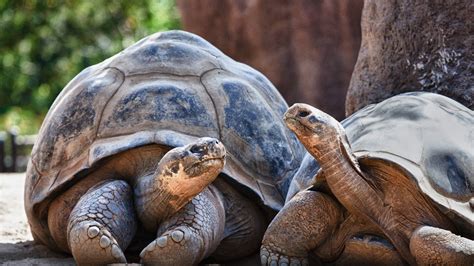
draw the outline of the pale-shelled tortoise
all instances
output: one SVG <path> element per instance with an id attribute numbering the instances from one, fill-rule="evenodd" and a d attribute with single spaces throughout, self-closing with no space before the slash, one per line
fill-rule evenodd
<path id="1" fill-rule="evenodd" d="M 261 253 L 263 264 L 308 263 L 308 254 L 313 253 L 324 262 L 334 262 L 342 264 L 387 265 L 399 264 L 444 265 L 474 265 L 474 112 L 450 98 L 436 94 L 419 92 L 399 95 L 362 109 L 340 123 L 320 110 L 305 104 L 295 104 L 285 114 L 286 123 L 321 166 L 315 179 L 295 176 L 292 187 L 309 188 L 298 193 L 290 199 L 268 228 L 264 238 Z M 319 166 L 309 159 L 306 170 L 300 173 L 314 173 Z"/>

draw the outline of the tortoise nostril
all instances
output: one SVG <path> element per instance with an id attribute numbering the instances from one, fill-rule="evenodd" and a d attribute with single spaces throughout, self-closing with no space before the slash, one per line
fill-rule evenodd
<path id="1" fill-rule="evenodd" d="M 191 147 L 190 152 L 192 153 L 199 154 L 203 153 L 204 149 L 202 146 L 195 145 Z"/>
<path id="2" fill-rule="evenodd" d="M 298 116 L 303 118 L 308 116 L 310 113 L 307 111 L 300 111 L 298 114 Z"/>

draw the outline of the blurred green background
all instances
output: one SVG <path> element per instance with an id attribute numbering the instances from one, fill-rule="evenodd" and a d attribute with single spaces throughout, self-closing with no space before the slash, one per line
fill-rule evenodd
<path id="1" fill-rule="evenodd" d="M 180 28 L 179 14 L 174 0 L 153 0 L 117 1 L 97 0 L 93 1 L 19 0 L 0 0 L 0 131 L 14 129 L 21 134 L 33 134 L 37 132 L 44 116 L 57 95 L 68 82 L 84 68 L 102 61 L 149 34 L 159 31 Z"/>

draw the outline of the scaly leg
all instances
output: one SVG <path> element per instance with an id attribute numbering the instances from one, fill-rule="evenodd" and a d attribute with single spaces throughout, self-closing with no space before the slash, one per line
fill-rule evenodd
<path id="1" fill-rule="evenodd" d="M 107 180 L 92 187 L 80 199 L 72 211 L 69 220 L 67 228 L 69 247 L 77 264 L 97 264 L 126 263 L 126 259 L 123 252 L 127 247 L 135 234 L 136 228 L 136 219 L 132 201 L 132 189 L 125 181 L 119 180 Z"/>
<path id="2" fill-rule="evenodd" d="M 217 249 L 210 257 L 220 262 L 241 258 L 253 254 L 259 250 L 265 230 L 269 223 L 268 219 L 264 215 L 262 209 L 259 208 L 257 204 L 244 196 L 230 185 L 223 180 L 218 178 L 213 183 L 224 196 L 225 218 L 225 224 L 224 237 Z"/>
<path id="3" fill-rule="evenodd" d="M 474 241 L 454 234 L 449 231 L 438 228 L 427 226 L 421 226 L 415 230 L 410 240 L 410 250 L 418 265 L 474 265 Z"/>
<path id="4" fill-rule="evenodd" d="M 143 250 L 140 255 L 143 264 L 150 265 L 195 265 L 214 252 L 224 236 L 225 212 L 221 193 L 212 185 L 210 185 L 196 196 L 183 208 L 170 218 L 161 223 L 158 230 L 158 237 Z"/>
<path id="5" fill-rule="evenodd" d="M 328 196 L 319 192 L 309 190 L 305 190 L 295 195 L 283 208 L 277 215 L 271 223 L 265 233 L 260 253 L 262 265 L 308 265 L 308 260 L 309 252 L 321 245 L 336 229 L 342 218 L 342 212 L 338 204 Z"/>

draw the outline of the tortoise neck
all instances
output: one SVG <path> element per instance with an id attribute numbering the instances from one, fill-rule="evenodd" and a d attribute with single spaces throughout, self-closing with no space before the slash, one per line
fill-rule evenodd
<path id="1" fill-rule="evenodd" d="M 356 214 L 364 216 L 377 224 L 383 210 L 384 205 L 382 200 L 379 196 L 379 191 L 374 187 L 370 185 L 361 172 L 357 165 L 352 164 L 350 160 L 345 154 L 352 156 L 350 150 L 344 151 L 343 139 L 341 138 L 334 140 L 329 137 L 322 141 L 318 148 L 313 154 L 320 164 L 329 187 L 332 192 L 344 207 Z"/>
<path id="2" fill-rule="evenodd" d="M 373 184 L 372 180 L 363 173 L 358 166 L 351 163 L 350 158 L 345 157 L 344 145 L 327 145 L 331 148 L 322 148 L 320 152 L 315 152 L 314 155 L 320 163 L 323 170 L 325 178 L 330 190 L 342 205 L 352 213 L 358 216 L 361 216 L 381 230 L 391 241 L 404 258 L 411 263 L 414 262 L 410 252 L 406 245 L 407 238 L 401 234 L 394 233 L 395 229 L 399 224 L 393 215 L 391 206 L 385 204 L 382 197 L 383 193 L 378 187 Z M 346 150 L 348 155 L 351 155 L 351 150 Z"/>

